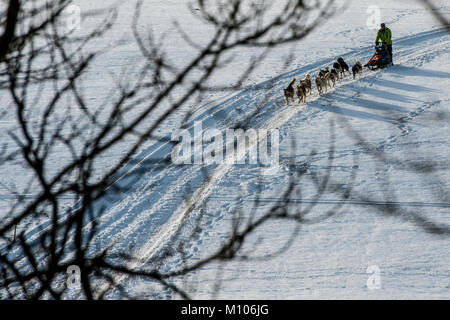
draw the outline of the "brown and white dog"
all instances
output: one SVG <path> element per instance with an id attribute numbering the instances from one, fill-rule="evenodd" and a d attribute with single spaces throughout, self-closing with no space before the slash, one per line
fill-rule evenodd
<path id="1" fill-rule="evenodd" d="M 334 68 L 332 68 L 330 72 L 331 74 L 331 78 L 332 76 L 331 80 L 333 81 L 333 85 L 335 85 L 336 80 L 338 80 L 340 84 L 341 82 L 341 78 L 339 76 L 338 71 Z"/>
<path id="2" fill-rule="evenodd" d="M 306 103 L 307 88 L 308 88 L 307 82 L 305 80 L 301 80 L 298 86 L 297 87 L 297 95 L 299 99 L 299 103 Z"/>
<path id="3" fill-rule="evenodd" d="M 323 75 L 321 77 L 319 72 L 319 77 L 318 75 L 315 79 L 316 86 L 319 93 L 319 95 L 323 94 L 323 93 L 324 88 L 326 93 L 327 91 L 327 82 Z"/>
<path id="4" fill-rule="evenodd" d="M 296 80 L 296 78 L 293 78 L 289 85 L 284 89 L 283 90 L 283 91 L 285 98 L 287 106 L 289 103 L 289 99 L 291 99 L 293 103 L 294 102 L 295 102 L 294 98 L 295 94 L 295 91 L 293 85 L 295 84 Z"/>
<path id="5" fill-rule="evenodd" d="M 310 74 L 308 72 L 305 76 L 305 78 L 300 82 L 305 82 L 305 83 L 310 95 L 312 95 L 312 83 L 310 78 L 311 78 Z"/>
<path id="6" fill-rule="evenodd" d="M 334 87 L 335 85 L 335 80 L 330 71 L 328 67 L 326 67 L 323 71 L 322 69 L 320 74 L 319 72 L 319 76 L 322 72 L 322 77 L 326 80 L 328 87 L 332 88 L 331 87 L 331 84 L 332 82 Z"/>
<path id="7" fill-rule="evenodd" d="M 361 64 L 357 59 L 355 63 L 356 64 L 352 67 L 352 71 L 354 80 L 356 79 L 356 74 L 358 74 L 360 80 L 363 68 Z"/>
<path id="8" fill-rule="evenodd" d="M 344 75 L 343 69 L 340 64 L 341 63 L 335 62 L 333 65 L 333 67 L 332 71 L 335 70 L 339 76 L 339 80 L 342 79 L 343 79 Z"/>

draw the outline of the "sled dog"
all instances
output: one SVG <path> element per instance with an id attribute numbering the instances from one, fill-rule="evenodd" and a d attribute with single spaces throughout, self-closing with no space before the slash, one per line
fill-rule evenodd
<path id="1" fill-rule="evenodd" d="M 337 61 L 340 65 L 343 73 L 345 77 L 345 72 L 343 71 L 347 71 L 350 75 L 349 67 L 342 57 L 339 57 L 337 60 Z"/>
<path id="2" fill-rule="evenodd" d="M 283 90 L 284 95 L 285 97 L 286 103 L 288 106 L 289 102 L 289 98 L 290 99 L 294 102 L 295 91 L 293 85 L 295 84 L 296 80 L 296 78 L 293 78 L 289 85 L 284 89 Z"/>
<path id="3" fill-rule="evenodd" d="M 320 70 L 325 72 L 323 74 L 322 72 L 322 77 L 326 80 L 327 86 L 331 88 L 331 84 L 332 82 L 334 87 L 335 81 L 328 67 L 327 67 L 323 70 Z"/>
<path id="4" fill-rule="evenodd" d="M 300 82 L 305 82 L 306 86 L 306 88 L 307 88 L 310 95 L 312 94 L 312 86 L 311 77 L 309 73 L 308 72 L 305 76 L 305 78 Z"/>
<path id="5" fill-rule="evenodd" d="M 299 99 L 299 103 L 306 103 L 307 88 L 307 84 L 305 80 L 300 80 L 300 82 L 296 89 L 297 89 L 297 95 Z"/>
<path id="6" fill-rule="evenodd" d="M 330 72 L 331 74 L 331 80 L 333 81 L 333 85 L 335 85 L 336 80 L 338 80 L 340 84 L 341 82 L 341 77 L 340 79 L 338 71 L 334 68 L 332 68 Z"/>
<path id="7" fill-rule="evenodd" d="M 356 74 L 360 75 L 359 76 L 359 80 L 360 79 L 362 72 L 363 68 L 361 64 L 357 59 L 355 63 L 356 64 L 352 67 L 352 71 L 354 80 L 356 79 Z"/>
<path id="8" fill-rule="evenodd" d="M 323 94 L 323 90 L 325 87 L 325 91 L 327 91 L 327 82 L 324 77 L 321 77 L 320 75 L 315 78 L 315 80 L 316 86 L 319 93 L 319 95 Z"/>
<path id="9" fill-rule="evenodd" d="M 344 75 L 343 69 L 339 63 L 337 62 L 336 61 L 333 65 L 333 70 L 334 70 L 338 73 L 339 77 L 339 79 L 343 79 Z"/>

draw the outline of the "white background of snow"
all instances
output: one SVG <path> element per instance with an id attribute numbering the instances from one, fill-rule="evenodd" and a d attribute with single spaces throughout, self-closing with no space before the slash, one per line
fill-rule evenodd
<path id="1" fill-rule="evenodd" d="M 449 240 L 428 234 L 409 222 L 378 215 L 371 208 L 347 204 L 340 214 L 322 223 L 303 227 L 293 246 L 282 256 L 263 262 L 224 263 L 221 274 L 217 265 L 209 266 L 194 276 L 177 282 L 196 298 L 266 299 L 357 298 L 450 298 L 450 275 Z M 329 131 L 328 122 L 342 114 L 349 123 L 371 142 L 384 148 L 389 154 L 407 161 L 423 157 L 448 163 L 450 152 L 448 145 L 449 125 L 435 120 L 438 111 L 448 111 L 450 80 L 449 35 L 429 36 L 414 40 L 414 34 L 440 28 L 423 7 L 411 1 L 376 1 L 381 8 L 382 20 L 392 29 L 394 41 L 394 58 L 400 65 L 339 88 L 293 113 L 291 117 L 282 120 L 282 158 L 291 156 L 291 139 L 296 141 L 295 160 L 301 163 L 314 147 L 319 152 L 312 164 L 314 170 L 323 170 L 326 166 Z M 372 45 L 376 31 L 366 28 L 366 9 L 373 1 L 353 1 L 348 9 L 316 30 L 299 44 L 276 48 L 245 85 L 258 84 L 279 76 L 285 58 L 291 50 L 295 50 L 295 57 L 286 74 L 277 84 L 274 90 L 282 114 L 286 114 L 280 90 L 298 70 L 313 73 L 323 65 L 308 66 L 324 60 L 327 65 L 338 56 L 353 52 L 365 54 L 352 54 L 349 58 L 365 61 L 370 57 L 366 48 Z M 194 177 L 188 172 L 180 179 L 178 175 L 163 172 L 157 175 L 147 174 L 140 182 L 135 191 L 120 197 L 104 215 L 105 227 L 99 237 L 99 244 L 117 240 L 118 248 L 126 248 L 134 243 L 144 245 L 151 231 L 161 223 L 153 217 L 168 208 L 166 215 L 172 214 L 171 206 L 181 185 L 196 185 Z M 230 220 L 238 194 L 245 200 L 254 197 L 259 171 L 235 166 L 213 185 L 207 211 L 212 221 L 190 249 L 192 261 L 212 251 L 227 235 L 231 225 Z M 130 32 L 130 23 L 134 8 L 134 0 L 120 5 L 117 23 L 104 39 L 93 44 L 93 49 L 106 47 L 113 43 L 119 43 L 94 64 L 85 80 L 86 94 L 94 104 L 109 92 L 107 88 L 114 82 L 109 72 L 118 74 L 141 58 Z M 200 42 L 208 40 L 209 30 L 190 17 L 184 0 L 174 1 L 144 1 L 140 29 L 143 33 L 150 24 L 156 36 L 168 33 L 166 50 L 169 57 L 181 66 L 192 54 L 171 29 L 170 21 L 178 20 L 186 31 Z M 390 167 L 377 168 L 374 159 L 361 154 L 355 188 L 360 192 L 380 197 L 385 188 L 379 177 L 389 172 L 400 202 L 433 202 L 433 196 L 442 186 L 436 184 L 429 186 L 418 176 Z M 338 124 L 336 145 L 338 157 L 333 168 L 334 174 L 347 177 L 353 165 L 352 155 L 359 149 Z M 293 227 L 290 223 L 273 222 L 256 236 L 265 238 L 258 247 L 258 253 L 274 251 L 288 239 Z M 224 71 L 213 78 L 230 86 L 241 69 L 242 59 L 248 59 L 254 52 L 242 48 Z M 264 197 L 276 198 L 280 186 L 288 182 L 289 172 L 283 171 L 277 175 L 264 177 Z M 128 282 L 131 291 L 142 293 L 145 298 L 172 298 L 171 294 L 150 292 L 155 287 L 144 282 Z M 366 267 L 377 264 L 381 270 L 381 290 L 367 290 Z M 449 225 L 448 208 L 425 207 L 423 213 L 428 217 Z M 199 113 L 217 104 L 210 101 L 223 101 L 224 93 L 213 93 L 198 105 L 184 108 L 200 108 Z M 169 187 L 166 194 L 159 195 L 159 203 L 155 204 L 155 193 L 150 186 L 162 176 Z M 110 4 L 106 2 L 75 1 L 83 12 Z M 388 122 L 387 117 L 408 119 L 403 128 Z M 163 133 L 171 132 L 182 114 L 169 121 Z M 449 169 L 439 174 L 440 181 L 448 189 Z M 212 295 L 219 274 L 223 281 L 218 295 Z M 265 95 L 258 91 L 247 95 L 249 102 Z M 398 47 L 396 39 L 408 36 L 413 40 Z M 81 32 L 97 21 L 89 18 L 83 21 Z M 8 179 L 21 177 L 21 170 L 13 177 L 7 174 L 8 168 L 2 168 L 2 175 Z M 8 205 L 8 190 L 1 190 L 3 201 Z M 307 183 L 303 191 L 305 199 L 310 196 Z M 117 155 L 112 153 L 105 160 L 105 166 Z M 6 121 L 1 124 L 4 133 L 10 124 Z M 242 205 L 250 208 L 251 202 L 242 200 Z M 327 209 L 328 205 L 318 205 L 319 211 Z M 27 183 L 24 175 L 17 183 Z M 445 1 L 440 1 L 447 11 L 449 7 Z M 60 154 L 59 160 L 68 155 Z"/>

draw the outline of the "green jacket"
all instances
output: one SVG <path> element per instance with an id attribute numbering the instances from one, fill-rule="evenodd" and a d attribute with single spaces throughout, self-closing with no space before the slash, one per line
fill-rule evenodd
<path id="1" fill-rule="evenodd" d="M 390 29 L 386 27 L 384 31 L 381 28 L 378 32 L 376 37 L 375 44 L 378 44 L 379 40 L 383 43 L 382 44 L 392 45 L 391 32 L 391 30 Z"/>

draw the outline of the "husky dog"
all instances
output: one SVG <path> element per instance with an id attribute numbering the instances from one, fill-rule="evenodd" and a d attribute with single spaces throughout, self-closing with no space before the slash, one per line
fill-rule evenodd
<path id="1" fill-rule="evenodd" d="M 295 84 L 296 80 L 296 78 L 293 78 L 289 85 L 284 89 L 283 90 L 283 91 L 285 98 L 287 106 L 289 103 L 289 99 L 290 99 L 294 102 L 295 102 L 294 97 L 295 95 L 295 91 L 293 85 Z"/>
<path id="2" fill-rule="evenodd" d="M 297 87 L 297 95 L 299 99 L 299 103 L 303 103 L 302 102 L 306 103 L 307 88 L 307 84 L 305 80 L 300 80 L 300 82 L 298 86 Z"/>
<path id="3" fill-rule="evenodd" d="M 326 69 L 320 69 L 319 73 L 319 77 L 324 77 L 325 75 L 328 71 L 328 67 L 324 68 Z"/>
<path id="4" fill-rule="evenodd" d="M 339 77 L 339 79 L 342 79 L 344 76 L 343 68 L 341 66 L 338 62 L 335 62 L 333 65 L 333 69 L 331 70 L 335 70 L 338 73 Z"/>
<path id="5" fill-rule="evenodd" d="M 322 76 L 321 77 L 325 79 L 328 86 L 329 87 L 331 88 L 331 82 L 333 82 L 333 87 L 335 83 L 335 80 L 331 74 L 331 73 L 328 67 L 324 68 L 326 69 L 320 71 L 319 74 L 319 75 L 322 74 Z"/>
<path id="6" fill-rule="evenodd" d="M 335 87 L 336 81 L 336 79 L 334 75 L 330 70 L 326 75 L 327 76 L 325 76 L 329 84 L 330 89 L 331 88 L 331 84 L 329 83 L 332 83 L 333 87 Z"/>
<path id="7" fill-rule="evenodd" d="M 325 93 L 327 90 L 327 82 L 324 77 L 323 77 L 319 75 L 315 79 L 316 86 L 319 93 L 319 95 L 323 94 L 323 90 L 325 87 Z"/>
<path id="8" fill-rule="evenodd" d="M 338 71 L 334 68 L 332 68 L 330 72 L 331 74 L 332 79 L 331 79 L 333 82 L 334 85 L 336 81 L 336 79 L 340 81 L 338 82 L 341 83 L 341 78 L 339 76 Z"/>
<path id="9" fill-rule="evenodd" d="M 306 86 L 306 87 L 308 90 L 310 95 L 312 95 L 312 83 L 310 78 L 311 78 L 310 74 L 307 73 L 305 76 L 305 78 L 300 82 L 305 82 Z"/>
<path id="10" fill-rule="evenodd" d="M 341 57 L 337 59 L 337 61 L 340 65 L 343 73 L 345 77 L 345 72 L 343 71 L 347 71 L 350 75 L 349 67 L 348 66 L 342 57 Z"/>
<path id="11" fill-rule="evenodd" d="M 362 72 L 363 68 L 361 64 L 357 59 L 355 63 L 356 64 L 352 67 L 352 71 L 354 80 L 356 79 L 356 74 L 360 75 L 359 76 L 359 80 L 360 79 Z"/>

